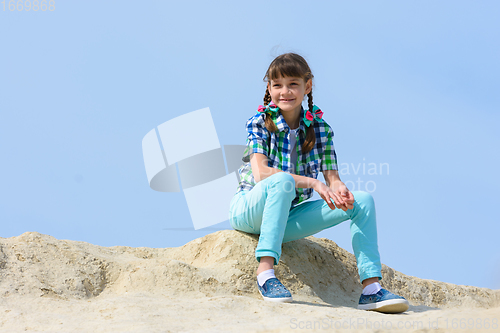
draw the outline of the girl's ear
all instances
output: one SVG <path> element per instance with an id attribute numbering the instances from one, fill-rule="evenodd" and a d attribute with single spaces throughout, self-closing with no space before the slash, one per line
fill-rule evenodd
<path id="1" fill-rule="evenodd" d="M 312 89 L 312 79 L 310 79 L 306 82 L 306 86 L 305 93 L 306 95 L 310 93 Z"/>

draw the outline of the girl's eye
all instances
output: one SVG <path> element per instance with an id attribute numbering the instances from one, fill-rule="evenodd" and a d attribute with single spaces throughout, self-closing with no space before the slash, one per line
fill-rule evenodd
<path id="1" fill-rule="evenodd" d="M 281 85 L 277 84 L 274 84 L 273 87 L 279 87 Z"/>

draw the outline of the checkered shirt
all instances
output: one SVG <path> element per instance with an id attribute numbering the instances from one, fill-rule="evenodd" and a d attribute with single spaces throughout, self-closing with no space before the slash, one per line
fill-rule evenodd
<path id="1" fill-rule="evenodd" d="M 252 171 L 250 161 L 250 155 L 254 153 L 260 153 L 268 156 L 268 166 L 279 169 L 285 172 L 291 173 L 292 169 L 291 162 L 290 129 L 280 111 L 275 114 L 268 114 L 259 112 L 249 119 L 246 124 L 247 136 L 246 148 L 243 155 L 242 160 L 245 163 L 239 168 L 240 182 L 236 193 L 245 190 L 251 190 L 256 184 Z M 302 154 L 302 147 L 304 144 L 306 136 L 306 126 L 303 120 L 304 110 L 302 107 L 296 148 L 297 150 L 297 163 L 295 167 L 296 174 L 317 179 L 318 173 L 327 170 L 338 170 L 336 153 L 335 153 L 333 141 L 333 132 L 329 125 L 321 118 L 318 122 L 316 118 L 310 126 L 314 126 L 316 138 L 316 142 L 312 150 L 306 154 Z M 296 196 L 292 202 L 292 207 L 312 197 L 313 193 L 313 188 L 296 188 Z M 271 116 L 279 131 L 273 133 L 269 132 L 265 126 L 265 117 Z"/>

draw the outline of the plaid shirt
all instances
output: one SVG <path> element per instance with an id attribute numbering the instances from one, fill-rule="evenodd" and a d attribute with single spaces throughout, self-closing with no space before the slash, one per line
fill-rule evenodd
<path id="1" fill-rule="evenodd" d="M 250 161 L 250 155 L 253 153 L 260 153 L 268 156 L 268 166 L 279 169 L 285 172 L 291 173 L 292 169 L 291 161 L 290 132 L 290 128 L 279 110 L 276 114 L 268 114 L 259 112 L 249 119 L 246 124 L 246 128 L 248 134 L 245 151 L 242 160 L 244 163 L 238 171 L 240 175 L 240 181 L 237 193 L 243 190 L 251 190 L 256 184 L 252 171 Z M 306 127 L 303 120 L 304 110 L 302 107 L 300 117 L 300 121 L 296 147 L 297 151 L 297 163 L 294 169 L 298 175 L 314 178 L 316 179 L 320 171 L 331 170 L 338 170 L 336 154 L 334 149 L 333 140 L 333 132 L 329 125 L 322 119 L 318 121 L 314 120 L 311 126 L 314 126 L 316 141 L 315 145 L 309 153 L 303 154 L 302 149 L 306 136 Z M 294 206 L 312 197 L 313 193 L 313 188 L 296 188 L 296 196 L 291 205 Z M 271 116 L 278 129 L 276 133 L 269 132 L 265 126 L 265 116 Z"/>

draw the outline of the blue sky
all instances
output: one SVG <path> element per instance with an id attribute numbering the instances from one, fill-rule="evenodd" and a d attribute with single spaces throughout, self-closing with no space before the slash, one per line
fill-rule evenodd
<path id="1" fill-rule="evenodd" d="M 0 152 L 2 159 L 0 166 L 0 237 L 11 237 L 30 231 L 106 246 L 120 245 L 156 247 L 179 246 L 214 230 L 184 231 L 175 229 L 193 227 L 183 193 L 158 193 L 148 187 L 140 144 L 145 134 L 156 126 L 175 117 L 209 106 L 221 144 L 245 144 L 245 122 L 262 102 L 265 89 L 264 73 L 272 59 L 283 52 L 297 52 L 307 59 L 315 76 L 314 101 L 324 112 L 324 119 L 333 127 L 342 180 L 370 186 L 377 208 L 379 243 L 382 262 L 408 275 L 466 285 L 500 289 L 500 219 L 493 209 L 499 200 L 500 179 L 497 173 L 500 117 L 500 37 L 500 5 L 495 1 L 418 1 L 302 2 L 294 1 L 212 2 L 200 1 L 172 2 L 93 1 L 69 2 L 55 1 L 55 11 L 36 12 L 0 10 L 1 43 L 0 62 Z M 317 234 L 331 239 L 352 252 L 347 223 Z M 380 174 L 367 174 L 370 164 L 390 166 Z M 230 227 L 226 221 L 217 228 Z"/>

